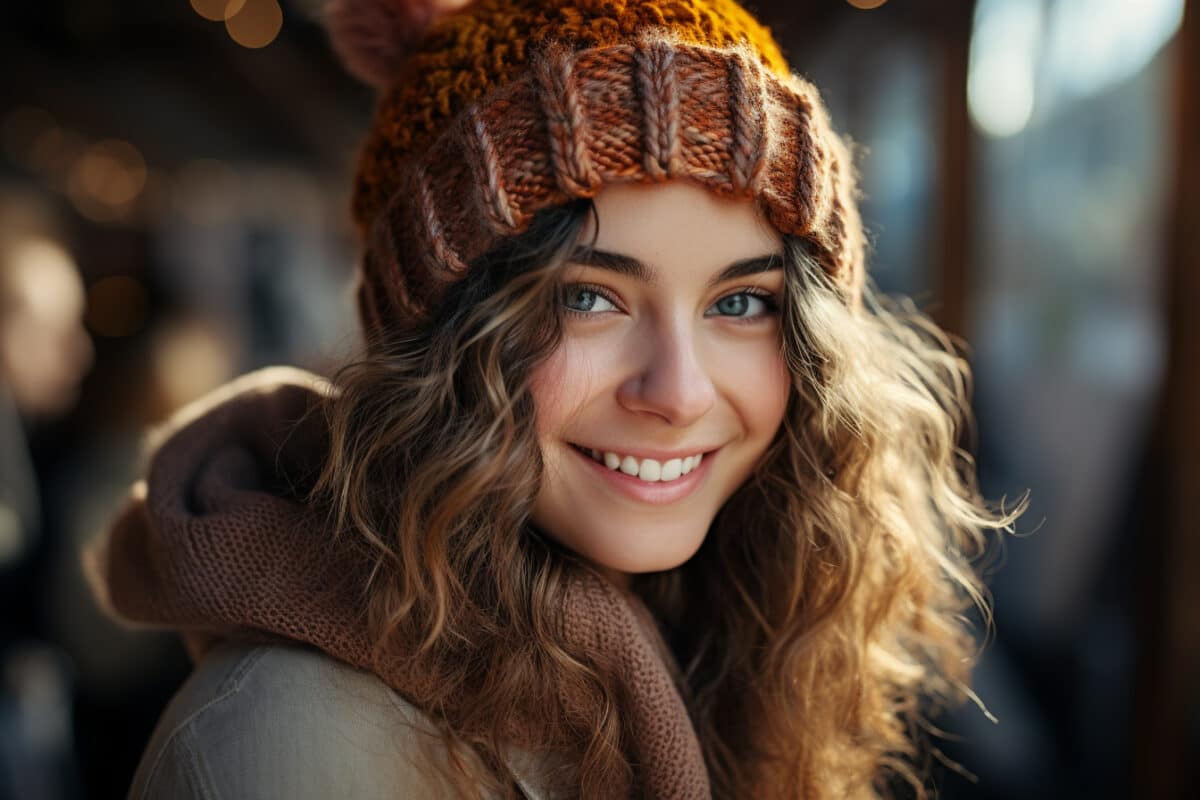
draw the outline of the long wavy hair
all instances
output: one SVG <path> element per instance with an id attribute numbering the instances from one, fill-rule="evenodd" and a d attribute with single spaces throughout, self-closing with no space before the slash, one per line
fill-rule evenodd
<path id="1" fill-rule="evenodd" d="M 1008 512 L 980 497 L 972 459 L 959 442 L 972 428 L 970 367 L 948 335 L 907 301 L 884 298 L 868 278 L 862 309 L 851 309 L 799 239 L 785 237 L 786 296 L 781 311 L 781 346 L 794 386 L 780 430 L 752 474 L 719 511 L 698 554 L 674 570 L 634 576 L 633 588 L 653 611 L 684 672 L 683 691 L 717 798 L 830 798 L 887 796 L 898 781 L 927 796 L 926 711 L 970 698 L 969 673 L 982 645 L 967 614 L 974 605 L 990 628 L 987 598 L 977 568 L 994 531 L 1009 530 L 1028 504 L 1027 495 Z M 630 769 L 621 756 L 622 699 L 610 664 L 557 639 L 551 617 L 574 555 L 530 526 L 543 468 L 530 389 L 530 371 L 556 349 L 564 333 L 559 276 L 593 205 L 583 200 L 540 213 L 529 230 L 475 262 L 436 316 L 418 328 L 395 332 L 338 372 L 326 409 L 333 447 L 311 497 L 326 507 L 339 534 L 360 538 L 376 555 L 366 597 L 378 658 L 405 658 L 428 682 L 411 700 L 435 721 L 452 755 L 450 776 L 465 797 L 485 790 L 516 797 L 515 779 L 504 763 L 507 723 L 518 709 L 546 709 L 546 741 L 567 741 L 569 791 L 589 798 Z M 586 686 L 590 706 L 562 709 L 557 688 Z M 399 657 L 388 644 L 410 645 Z"/>

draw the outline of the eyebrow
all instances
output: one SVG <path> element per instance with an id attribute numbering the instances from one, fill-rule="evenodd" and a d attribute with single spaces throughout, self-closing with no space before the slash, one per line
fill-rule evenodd
<path id="1" fill-rule="evenodd" d="M 569 258 L 569 262 L 608 270 L 637 279 L 652 286 L 657 286 L 659 281 L 658 273 L 654 269 L 643 262 L 631 256 L 582 246 L 575 249 Z M 739 260 L 730 264 L 708 282 L 705 288 L 710 289 L 726 281 L 736 278 L 782 269 L 783 259 L 781 254 L 769 254 Z"/>

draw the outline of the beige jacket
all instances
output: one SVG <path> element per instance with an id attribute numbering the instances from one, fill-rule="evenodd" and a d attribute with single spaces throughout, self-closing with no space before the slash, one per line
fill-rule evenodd
<path id="1" fill-rule="evenodd" d="M 331 797 L 364 800 L 436 799 L 455 797 L 446 780 L 423 766 L 438 758 L 444 766 L 447 755 L 427 717 L 374 675 L 339 661 L 321 651 L 301 645 L 226 642 L 205 655 L 165 709 L 138 766 L 129 794 L 130 800 L 169 798 L 173 800 L 326 800 Z M 526 776 L 531 772 L 529 757 L 518 755 L 509 760 L 528 799 L 549 800 Z"/>

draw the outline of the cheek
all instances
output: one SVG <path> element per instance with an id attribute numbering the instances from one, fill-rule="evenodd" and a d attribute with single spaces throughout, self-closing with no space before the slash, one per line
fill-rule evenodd
<path id="1" fill-rule="evenodd" d="M 792 389 L 792 379 L 780 347 L 773 341 L 753 346 L 742 346 L 730 349 L 720 355 L 719 375 L 724 376 L 725 393 L 748 429 L 747 434 L 750 438 L 772 437 L 782 421 Z"/>
<path id="2" fill-rule="evenodd" d="M 531 391 L 535 406 L 539 436 L 550 437 L 561 431 L 574 414 L 586 404 L 591 387 L 595 381 L 595 364 L 587 350 L 565 340 L 549 357 L 531 372 Z"/>

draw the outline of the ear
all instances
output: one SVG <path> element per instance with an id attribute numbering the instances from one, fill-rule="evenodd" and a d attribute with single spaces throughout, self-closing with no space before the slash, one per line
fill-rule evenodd
<path id="1" fill-rule="evenodd" d="M 474 0 L 328 0 L 325 9 L 325 23 L 334 51 L 350 73 L 371 86 L 382 88 L 389 84 L 437 17 L 466 7 Z"/>

